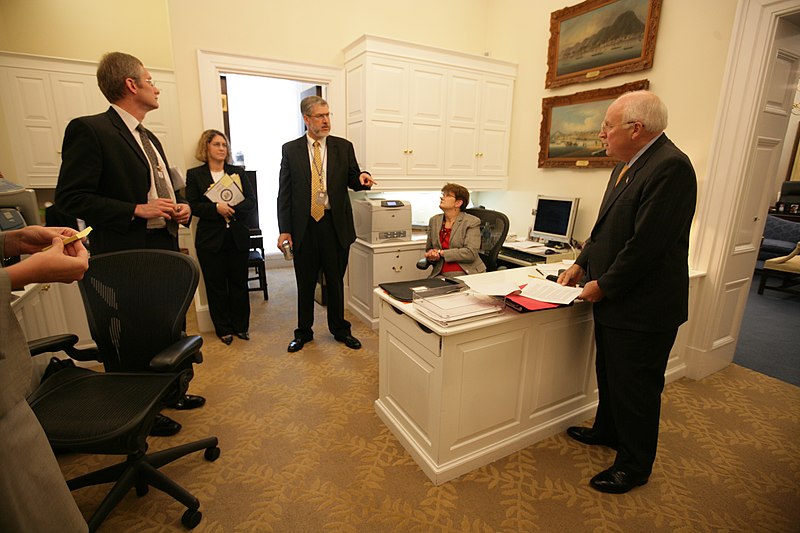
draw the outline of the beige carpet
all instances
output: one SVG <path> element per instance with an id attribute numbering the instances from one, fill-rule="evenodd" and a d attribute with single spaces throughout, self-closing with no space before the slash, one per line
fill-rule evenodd
<path id="1" fill-rule="evenodd" d="M 285 352 L 295 324 L 294 279 L 291 270 L 269 271 L 270 301 L 262 301 L 259 293 L 252 293 L 251 341 L 225 346 L 212 335 L 205 335 L 205 363 L 198 367 L 190 391 L 207 397 L 208 405 L 196 411 L 168 413 L 185 426 L 176 437 L 149 439 L 154 450 L 213 434 L 219 437 L 222 454 L 218 461 L 208 464 L 199 452 L 163 469 L 199 497 L 204 517 L 195 532 L 649 532 L 795 532 L 800 531 L 800 389 L 735 365 L 701 381 L 682 379 L 667 386 L 664 394 L 659 453 L 650 483 L 625 495 L 603 495 L 587 487 L 589 478 L 612 463 L 614 451 L 600 447 L 586 447 L 559 434 L 436 488 L 377 417 L 372 406 L 378 392 L 378 336 L 352 316 L 353 332 L 365 346 L 354 352 L 335 342 L 326 330 L 323 308 L 318 307 L 316 339 L 296 355 Z M 140 499 L 132 491 L 104 522 L 100 532 L 145 532 L 180 531 L 183 507 L 155 489 Z M 67 478 L 112 462 L 112 457 L 64 456 L 59 458 Z M 89 516 L 111 485 L 81 489 L 74 494 L 82 511 Z"/>

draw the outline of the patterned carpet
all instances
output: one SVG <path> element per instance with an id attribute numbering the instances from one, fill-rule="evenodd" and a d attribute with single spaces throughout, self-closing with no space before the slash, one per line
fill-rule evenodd
<path id="1" fill-rule="evenodd" d="M 200 499 L 204 516 L 196 532 L 627 532 L 800 532 L 800 388 L 734 365 L 701 381 L 682 379 L 667 386 L 664 394 L 659 453 L 649 483 L 623 496 L 599 494 L 588 487 L 588 479 L 614 461 L 612 449 L 583 446 L 559 434 L 436 488 L 377 417 L 372 406 L 378 392 L 378 335 L 352 317 L 354 335 L 362 340 L 364 349 L 355 352 L 334 341 L 325 328 L 324 309 L 318 306 L 316 339 L 295 355 L 285 352 L 295 323 L 294 280 L 290 269 L 269 270 L 270 301 L 262 301 L 259 293 L 252 293 L 251 341 L 224 345 L 212 335 L 205 335 L 204 364 L 198 366 L 190 391 L 208 397 L 207 406 L 194 411 L 173 411 L 168 414 L 185 425 L 176 437 L 149 439 L 152 451 L 210 435 L 219 436 L 222 455 L 215 463 L 205 462 L 199 452 L 163 469 Z M 146 532 L 179 531 L 183 507 L 155 489 L 140 499 L 132 491 L 104 522 L 100 532 Z M 59 460 L 68 478 L 116 461 L 109 457 L 63 456 Z M 111 486 L 85 488 L 73 493 L 87 518 Z M 197 330 L 190 315 L 189 330 Z"/>

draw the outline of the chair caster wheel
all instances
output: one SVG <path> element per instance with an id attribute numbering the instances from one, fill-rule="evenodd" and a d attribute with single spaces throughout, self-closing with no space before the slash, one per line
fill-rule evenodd
<path id="1" fill-rule="evenodd" d="M 146 495 L 149 491 L 149 487 L 146 483 L 141 485 L 137 485 L 135 489 L 136 491 L 137 496 L 142 497 Z"/>
<path id="2" fill-rule="evenodd" d="M 181 521 L 182 525 L 188 529 L 192 529 L 196 527 L 200 522 L 202 518 L 202 514 L 199 510 L 195 509 L 188 509 L 182 516 Z"/>
<path id="3" fill-rule="evenodd" d="M 211 448 L 207 448 L 204 453 L 204 456 L 207 461 L 213 462 L 219 458 L 221 452 L 220 448 L 215 446 Z"/>

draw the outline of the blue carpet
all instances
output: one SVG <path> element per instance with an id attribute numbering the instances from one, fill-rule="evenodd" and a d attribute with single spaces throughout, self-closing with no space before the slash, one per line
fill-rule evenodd
<path id="1" fill-rule="evenodd" d="M 760 279 L 760 275 L 757 271 L 753 279 L 741 327 L 733 362 L 761 373 L 800 387 L 800 296 L 767 290 L 761 295 L 757 294 L 757 289 Z"/>

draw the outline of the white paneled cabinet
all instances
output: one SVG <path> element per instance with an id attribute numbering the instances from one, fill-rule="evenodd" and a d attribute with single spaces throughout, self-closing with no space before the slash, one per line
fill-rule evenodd
<path id="1" fill-rule="evenodd" d="M 493 77 L 473 75 L 466 73 L 453 73 L 449 78 L 446 145 L 445 174 L 449 176 L 468 176 L 505 177 L 508 172 L 508 153 L 511 109 L 513 94 L 513 80 Z"/>
<path id="2" fill-rule="evenodd" d="M 377 178 L 384 190 L 414 189 L 423 190 L 439 190 L 448 177 L 457 177 L 459 182 L 471 188 L 486 190 L 504 189 L 507 184 L 509 134 L 516 66 L 492 59 L 416 45 L 365 35 L 345 49 L 347 88 L 347 136 L 354 144 L 359 162 Z"/>
<path id="3" fill-rule="evenodd" d="M 380 303 L 374 289 L 382 283 L 406 281 L 425 278 L 430 273 L 416 268 L 416 264 L 424 255 L 426 241 L 424 238 L 410 241 L 391 243 L 371 244 L 358 238 L 350 248 L 347 278 L 347 306 L 366 323 L 376 330 L 379 321 Z"/>
<path id="4" fill-rule="evenodd" d="M 69 121 L 76 117 L 99 113 L 108 109 L 109 104 L 97 86 L 96 63 L 58 59 L 7 53 L 0 53 L 0 91 L 3 95 L 2 102 L 15 164 L 6 163 L 5 174 L 12 180 L 24 186 L 36 188 L 55 188 L 61 161 L 61 150 L 64 132 Z M 161 139 L 171 163 L 182 161 L 179 118 L 174 77 L 171 72 L 149 69 L 160 90 L 160 108 L 149 113 L 144 123 Z"/>

